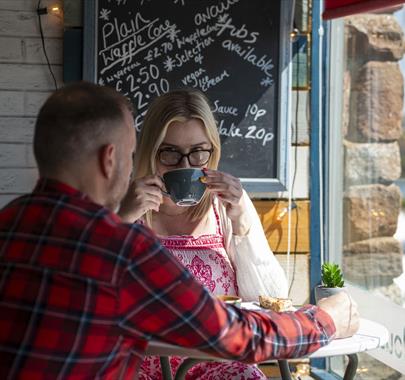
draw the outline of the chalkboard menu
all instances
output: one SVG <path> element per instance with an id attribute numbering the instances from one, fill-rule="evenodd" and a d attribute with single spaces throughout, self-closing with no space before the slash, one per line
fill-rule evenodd
<path id="1" fill-rule="evenodd" d="M 293 0 L 134 0 L 86 0 L 85 7 L 84 77 L 97 83 L 113 87 L 131 99 L 136 110 L 135 127 L 139 131 L 149 104 L 153 98 L 170 90 L 185 87 L 197 88 L 204 92 L 210 100 L 217 123 L 222 145 L 220 169 L 240 178 L 248 191 L 266 192 L 284 190 L 286 186 L 289 111 L 288 107 L 290 87 L 290 37 Z"/>

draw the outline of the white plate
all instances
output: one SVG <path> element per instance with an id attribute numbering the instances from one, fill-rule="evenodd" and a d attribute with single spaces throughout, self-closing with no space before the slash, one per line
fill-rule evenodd
<path id="1" fill-rule="evenodd" d="M 251 302 L 242 302 L 241 304 L 241 308 L 244 309 L 254 311 L 268 311 L 267 309 L 260 307 L 260 306 L 259 302 L 253 301 Z M 289 311 L 296 311 L 299 307 L 295 306 L 294 305 L 292 310 Z"/>
<path id="2" fill-rule="evenodd" d="M 261 308 L 258 302 L 242 302 L 241 304 L 241 308 L 243 309 L 255 311 L 262 311 L 266 309 Z"/>

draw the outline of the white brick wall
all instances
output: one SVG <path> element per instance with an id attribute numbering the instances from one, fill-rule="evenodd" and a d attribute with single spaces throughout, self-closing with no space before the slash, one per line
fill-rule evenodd
<path id="1" fill-rule="evenodd" d="M 32 141 L 35 118 L 41 105 L 54 88 L 54 84 L 46 63 L 42 48 L 36 11 L 38 0 L 0 0 L 0 208 L 16 196 L 30 191 L 34 185 L 38 176 L 32 152 Z M 62 83 L 62 46 L 63 22 L 61 16 L 47 15 L 41 16 L 47 52 L 59 87 Z M 61 1 L 47 0 L 42 0 L 41 5 L 46 6 L 57 3 L 61 5 Z"/>

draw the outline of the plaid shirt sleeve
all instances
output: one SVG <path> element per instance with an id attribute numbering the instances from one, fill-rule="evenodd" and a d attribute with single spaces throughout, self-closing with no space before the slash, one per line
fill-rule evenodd
<path id="1" fill-rule="evenodd" d="M 144 231 L 131 248 L 135 253 L 122 278 L 119 291 L 120 307 L 120 326 L 128 333 L 148 339 L 157 339 L 180 346 L 198 348 L 216 356 L 241 360 L 247 362 L 255 362 L 268 359 L 302 357 L 320 348 L 331 340 L 335 331 L 335 326 L 328 314 L 314 306 L 307 306 L 294 313 L 255 312 L 242 310 L 218 301 L 202 286 L 191 275 L 145 228 L 141 227 Z"/>
<path id="2" fill-rule="evenodd" d="M 308 307 L 291 314 L 262 313 L 243 311 L 224 304 L 212 297 L 172 255 L 163 248 L 151 232 L 143 226 L 122 224 L 117 216 L 88 200 L 87 196 L 68 186 L 51 180 L 41 180 L 33 194 L 19 198 L 0 211 L 0 374 L 0 379 L 11 378 L 44 380 L 60 378 L 74 380 L 86 378 L 133 379 L 149 339 L 153 338 L 186 347 L 198 348 L 216 356 L 249 362 L 275 358 L 302 356 L 326 344 L 334 332 L 334 326 L 328 315 L 315 307 Z"/>

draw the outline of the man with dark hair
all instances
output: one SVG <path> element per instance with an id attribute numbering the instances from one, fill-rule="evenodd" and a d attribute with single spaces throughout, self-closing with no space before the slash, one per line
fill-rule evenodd
<path id="1" fill-rule="evenodd" d="M 219 357 L 253 362 L 271 358 L 297 357 L 310 353 L 334 338 L 351 335 L 357 328 L 358 320 L 357 309 L 346 295 L 338 295 L 322 301 L 319 307 L 309 305 L 293 313 L 255 313 L 228 306 L 212 297 L 172 255 L 165 250 L 147 228 L 136 224 L 124 224 L 114 212 L 128 189 L 132 168 L 132 157 L 135 150 L 135 131 L 130 106 L 125 98 L 109 88 L 82 82 L 58 90 L 49 98 L 40 110 L 35 128 L 34 147 L 40 178 L 32 193 L 14 200 L 0 211 L 0 379 L 134 379 L 149 340 L 155 338 L 174 344 L 203 350 Z"/>
<path id="2" fill-rule="evenodd" d="M 132 114 L 132 106 L 126 98 L 107 87 L 98 87 L 88 83 L 81 83 L 80 86 L 69 86 L 49 98 L 46 104 L 39 113 L 36 124 L 34 138 L 34 153 L 41 177 L 57 179 L 61 176 L 69 175 L 67 183 L 73 182 L 75 188 L 79 190 L 86 190 L 87 186 L 94 187 L 93 181 L 97 181 L 97 192 L 106 192 L 106 194 L 99 194 L 92 200 L 113 210 L 117 207 L 127 188 L 132 168 L 132 155 L 135 148 L 135 139 Z M 97 176 L 97 168 L 100 164 L 104 176 Z M 131 153 L 127 155 L 126 148 L 131 148 Z M 78 187 L 77 181 L 83 181 L 82 186 Z M 112 161 L 115 157 L 117 159 L 116 166 Z M 111 181 L 108 176 L 113 176 Z"/>

